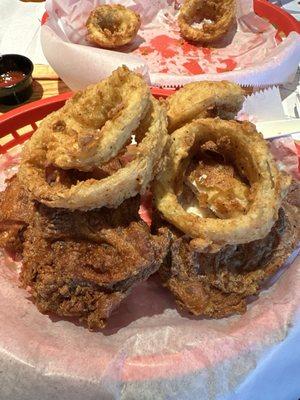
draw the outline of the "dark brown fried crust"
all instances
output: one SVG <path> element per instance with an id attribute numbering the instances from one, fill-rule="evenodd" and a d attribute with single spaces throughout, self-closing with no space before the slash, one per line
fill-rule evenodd
<path id="1" fill-rule="evenodd" d="M 159 271 L 163 283 L 173 294 L 179 306 L 195 315 L 216 318 L 221 318 L 236 313 L 246 312 L 248 297 L 258 295 L 264 283 L 277 272 L 294 249 L 299 241 L 299 222 L 295 218 L 296 209 L 288 203 L 280 209 L 278 219 L 271 231 L 264 239 L 237 246 L 227 246 L 216 254 L 207 254 L 194 251 L 190 248 L 188 239 L 173 229 L 173 239 L 169 254 Z"/>
<path id="2" fill-rule="evenodd" d="M 18 259 L 22 254 L 24 236 L 23 235 L 33 215 L 33 203 L 29 201 L 27 194 L 22 188 L 16 175 L 6 182 L 8 183 L 6 190 L 0 193 L 0 248 L 4 248 L 9 254 L 14 254 Z"/>
<path id="3" fill-rule="evenodd" d="M 53 312 L 58 315 L 80 317 L 91 329 L 103 327 L 103 322 L 120 301 L 127 295 L 134 284 L 146 279 L 158 269 L 166 250 L 167 244 L 165 238 L 153 239 L 143 223 L 131 223 L 127 228 L 109 229 L 100 229 L 95 235 L 96 243 L 84 238 L 72 238 L 72 233 L 68 237 L 60 238 L 49 236 L 43 234 L 43 226 L 38 223 L 35 227 L 27 229 L 25 237 L 23 267 L 21 275 L 21 281 L 24 286 L 30 286 L 37 306 L 43 312 Z"/>
<path id="4" fill-rule="evenodd" d="M 129 293 L 133 286 L 139 282 L 145 280 L 158 269 L 167 252 L 169 244 L 169 237 L 163 234 L 158 236 L 151 235 L 146 224 L 139 219 L 138 211 L 140 202 L 139 197 L 127 200 L 116 210 L 104 208 L 87 212 L 50 209 L 40 204 L 32 204 L 16 179 L 10 182 L 3 196 L 7 200 L 11 200 L 10 204 L 2 199 L 1 208 L 6 216 L 17 215 L 18 225 L 6 226 L 6 237 L 10 238 L 22 224 L 22 238 L 18 239 L 17 250 L 23 252 L 23 263 L 20 280 L 23 287 L 29 287 L 35 303 L 41 312 L 54 314 L 65 317 L 76 317 L 93 329 L 103 328 L 109 315 Z M 1 246 L 7 249 L 16 250 L 9 240 L 5 241 L 4 235 Z M 14 213 L 13 209 L 17 210 L 23 208 L 23 213 Z M 16 200 L 22 200 L 17 206 Z M 24 210 L 31 211 L 24 214 Z"/>

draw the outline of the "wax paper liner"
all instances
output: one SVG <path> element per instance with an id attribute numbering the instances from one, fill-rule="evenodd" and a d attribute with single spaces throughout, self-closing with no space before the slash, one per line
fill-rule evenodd
<path id="1" fill-rule="evenodd" d="M 280 44 L 276 38 L 276 30 L 272 25 L 254 14 L 251 0 L 238 0 L 237 15 L 237 25 L 233 27 L 226 37 L 212 48 L 193 45 L 183 40 L 180 35 L 177 23 L 177 15 L 180 2 L 172 0 L 124 0 L 112 1 L 90 0 L 46 0 L 46 8 L 49 16 L 41 31 L 42 48 L 49 63 L 66 83 L 73 89 L 80 89 L 107 76 L 118 66 L 125 64 L 130 68 L 148 75 L 153 86 L 176 87 L 195 80 L 216 80 L 227 79 L 245 85 L 256 86 L 286 82 L 295 72 L 300 59 L 300 35 L 293 32 Z M 90 46 L 85 40 L 86 34 L 85 22 L 91 10 L 98 4 L 118 2 L 139 12 L 142 18 L 142 25 L 137 37 L 132 44 L 123 47 L 117 51 L 106 50 Z"/>
<path id="2" fill-rule="evenodd" d="M 270 87 L 266 89 L 257 91 L 245 98 L 242 110 L 238 114 L 238 120 L 249 120 L 254 123 L 265 121 L 274 121 L 288 119 L 281 101 L 281 95 L 278 87 Z M 294 133 L 295 134 L 279 138 L 274 138 L 269 141 L 270 149 L 279 167 L 283 169 L 291 175 L 297 180 L 300 180 L 300 140 L 300 118 L 299 121 L 299 131 Z M 297 97 L 298 89 L 295 90 L 293 99 L 286 110 L 290 115 L 293 108 L 294 115 L 290 116 L 295 119 L 299 106 Z"/>
<path id="3" fill-rule="evenodd" d="M 288 346 L 291 327 L 300 327 L 300 321 L 295 318 L 300 310 L 300 259 L 295 252 L 280 272 L 270 280 L 258 299 L 250 304 L 245 315 L 218 320 L 210 320 L 192 317 L 177 310 L 171 296 L 161 285 L 155 276 L 135 288 L 131 294 L 111 317 L 107 328 L 101 332 L 93 333 L 71 321 L 40 314 L 30 299 L 29 293 L 18 287 L 18 273 L 21 264 L 14 262 L 6 255 L 0 252 L 0 372 L 0 398 L 19 400 L 52 399 L 57 394 L 61 400 L 104 399 L 189 399 L 201 398 L 215 399 L 233 392 L 257 367 L 269 362 L 269 351 L 279 351 L 281 342 L 285 339 L 285 347 Z M 1 156 L 0 169 L 0 191 L 5 187 L 4 179 L 16 172 L 20 154 L 12 156 L 7 155 Z M 291 383 L 291 373 L 286 393 L 293 395 L 300 387 Z M 275 389 L 262 399 L 280 400 Z M 288 361 L 283 360 L 282 369 Z M 291 354 L 296 349 L 290 348 Z"/>
<path id="4" fill-rule="evenodd" d="M 263 89 L 256 90 L 250 95 L 246 96 L 244 103 L 242 108 L 238 114 L 238 119 L 243 120 L 249 120 L 253 123 L 265 121 L 280 120 L 286 118 L 281 98 L 281 94 L 279 88 L 274 86 Z"/>

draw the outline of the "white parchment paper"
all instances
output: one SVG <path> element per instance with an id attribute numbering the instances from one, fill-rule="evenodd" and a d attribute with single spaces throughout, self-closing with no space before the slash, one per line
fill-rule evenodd
<path id="1" fill-rule="evenodd" d="M 238 0 L 237 15 L 237 22 L 225 38 L 213 48 L 191 45 L 181 38 L 177 22 L 177 17 L 180 1 L 170 0 L 110 0 L 106 1 L 98 0 L 46 0 L 46 7 L 49 17 L 41 32 L 42 47 L 48 62 L 72 89 L 80 89 L 108 75 L 118 66 L 125 64 L 130 68 L 148 75 L 153 86 L 176 87 L 195 80 L 215 80 L 228 79 L 244 85 L 251 85 L 255 86 L 282 83 L 286 81 L 295 73 L 300 60 L 300 36 L 293 31 L 281 44 L 275 39 L 276 31 L 272 25 L 254 14 L 251 0 Z M 142 26 L 135 41 L 118 51 L 105 50 L 91 46 L 85 39 L 87 33 L 85 23 L 91 10 L 98 4 L 118 2 L 139 12 L 142 18 Z"/>

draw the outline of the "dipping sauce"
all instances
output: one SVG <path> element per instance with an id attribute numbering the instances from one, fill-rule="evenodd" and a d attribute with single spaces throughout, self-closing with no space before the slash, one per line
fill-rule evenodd
<path id="1" fill-rule="evenodd" d="M 21 81 L 25 78 L 26 75 L 23 72 L 19 71 L 9 71 L 0 75 L 0 87 L 8 87 L 17 83 Z"/>

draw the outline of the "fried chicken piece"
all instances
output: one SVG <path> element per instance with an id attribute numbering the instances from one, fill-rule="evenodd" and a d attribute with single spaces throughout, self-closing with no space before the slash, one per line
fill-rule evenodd
<path id="1" fill-rule="evenodd" d="M 138 212 L 140 201 L 139 197 L 127 200 L 116 210 L 104 208 L 87 212 L 73 212 L 61 209 L 51 209 L 38 203 L 32 204 L 25 192 L 19 185 L 16 177 L 10 183 L 3 195 L 0 210 L 6 211 L 7 216 L 13 215 L 13 210 L 23 209 L 23 214 L 18 217 L 18 223 L 23 226 L 22 235 L 17 243 L 17 250 L 23 250 L 23 263 L 20 280 L 23 287 L 29 287 L 35 303 L 41 312 L 78 318 L 92 329 L 103 328 L 109 315 L 129 293 L 133 286 L 146 279 L 158 269 L 168 250 L 169 238 L 166 234 L 155 236 L 151 235 L 147 226 L 139 217 Z M 1 246 L 15 250 L 13 242 L 3 240 Z M 9 225 L 5 236 L 10 237 L 14 234 Z M 3 228 L 7 222 L 2 218 Z M 15 197 L 9 193 L 19 194 Z"/>
<path id="2" fill-rule="evenodd" d="M 166 237 L 152 237 L 145 223 L 134 221 L 132 211 L 137 215 L 138 207 L 138 201 L 134 200 L 137 207 L 133 210 L 131 201 L 126 202 L 115 211 L 104 209 L 86 213 L 75 213 L 58 210 L 54 210 L 39 206 L 32 225 L 25 233 L 23 268 L 21 275 L 21 281 L 24 286 L 29 285 L 37 306 L 41 312 L 52 312 L 60 316 L 75 316 L 87 323 L 90 329 L 102 328 L 111 312 L 128 294 L 133 285 L 147 278 L 158 269 L 167 251 L 168 241 Z"/>
<path id="3" fill-rule="evenodd" d="M 178 304 L 183 308 L 195 315 L 217 318 L 225 317 L 235 313 L 242 313 L 246 311 L 249 296 L 258 295 L 264 282 L 277 271 L 299 243 L 299 219 L 295 221 L 296 208 L 286 203 L 280 210 L 278 219 L 271 231 L 264 239 L 245 244 L 235 246 L 231 245 L 226 247 L 217 253 L 200 253 L 191 249 L 188 238 L 171 228 L 173 232 L 173 241 L 168 256 L 159 271 L 163 283 L 173 294 Z"/>
<path id="4" fill-rule="evenodd" d="M 23 249 L 24 233 L 29 224 L 32 219 L 34 212 L 34 202 L 30 200 L 28 193 L 21 184 L 16 174 L 11 179 L 7 180 L 7 185 L 6 190 L 0 193 L 0 248 L 4 248 L 8 253 L 14 257 L 19 258 L 22 254 Z M 58 181 L 62 181 L 70 186 L 79 180 L 88 179 L 90 175 L 99 177 L 108 176 L 119 167 L 119 158 L 117 157 L 102 168 L 92 173 L 86 173 L 74 170 L 66 171 L 56 168 L 50 165 L 47 171 L 47 178 L 50 182 L 54 180 Z"/>
<path id="5" fill-rule="evenodd" d="M 16 258 L 21 258 L 23 247 L 24 233 L 32 217 L 33 211 L 33 203 L 29 201 L 28 195 L 21 185 L 16 175 L 7 181 L 7 185 L 6 190 L 0 193 L 0 248 L 4 248 L 9 254 Z"/>

